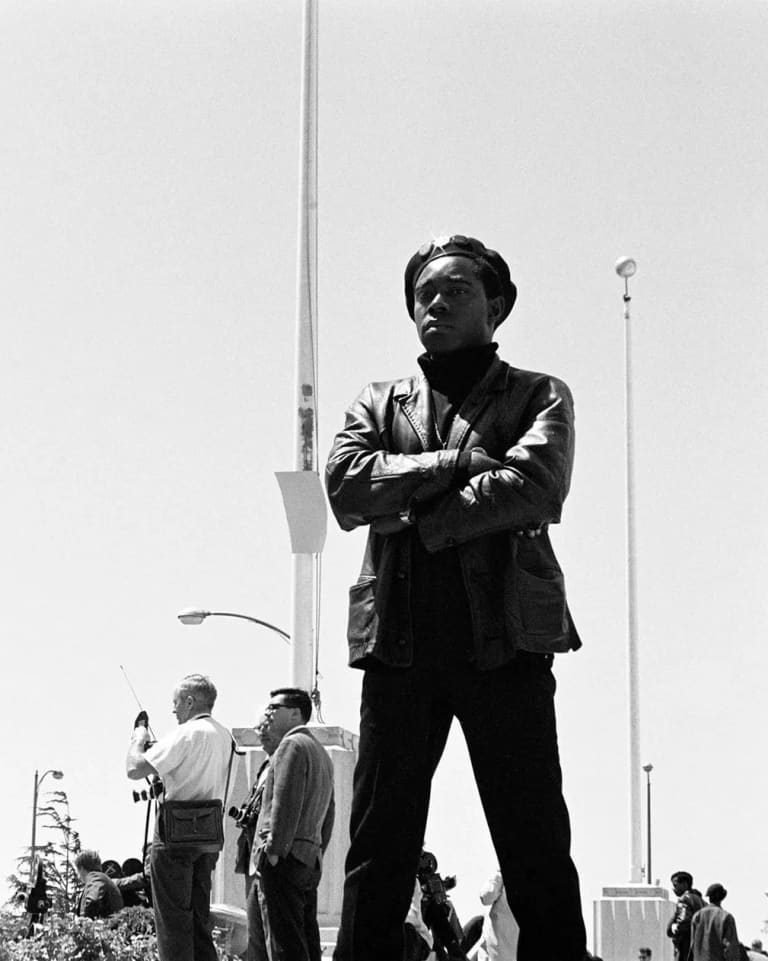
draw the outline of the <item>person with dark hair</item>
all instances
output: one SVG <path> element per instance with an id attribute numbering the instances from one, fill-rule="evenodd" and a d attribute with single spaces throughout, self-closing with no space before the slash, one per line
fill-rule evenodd
<path id="1" fill-rule="evenodd" d="M 124 907 L 123 898 L 114 881 L 103 869 L 103 865 L 98 852 L 91 850 L 82 850 L 75 859 L 75 867 L 83 885 L 77 908 L 78 915 L 92 919 L 109 917 Z"/>
<path id="2" fill-rule="evenodd" d="M 728 893 L 721 883 L 714 883 L 708 887 L 706 894 L 709 904 L 698 910 L 693 916 L 691 924 L 690 953 L 690 961 L 739 961 L 741 949 L 733 916 L 722 908 L 722 902 Z"/>
<path id="3" fill-rule="evenodd" d="M 638 961 L 651 961 L 652 955 L 652 949 L 649 947 L 640 947 L 638 954 Z"/>
<path id="4" fill-rule="evenodd" d="M 546 529 L 559 521 L 570 483 L 574 449 L 574 415 L 571 391 L 559 378 L 511 367 L 496 356 L 495 332 L 511 311 L 518 294 L 505 259 L 475 238 L 455 234 L 425 243 L 407 262 L 404 279 L 406 307 L 425 352 L 418 359 L 420 375 L 369 384 L 347 411 L 345 426 L 335 437 L 325 473 L 330 505 L 342 530 L 370 527 L 361 575 L 350 591 L 348 631 L 350 665 L 363 671 L 359 753 L 355 776 L 341 923 L 335 961 L 391 961 L 402 956 L 402 930 L 427 819 L 431 782 L 455 716 L 462 726 L 511 909 L 519 925 L 519 961 L 583 961 L 587 949 L 577 873 L 570 856 L 570 821 L 563 797 L 554 708 L 553 654 L 582 646 L 567 605 L 563 578 Z"/>
<path id="5" fill-rule="evenodd" d="M 321 949 L 317 915 L 317 891 L 322 871 L 322 856 L 330 840 L 334 817 L 333 766 L 328 754 L 307 726 L 313 708 L 307 692 L 294 688 L 279 688 L 272 691 L 266 713 L 271 737 L 279 742 L 269 764 L 256 830 L 253 859 L 256 872 L 264 924 L 271 946 L 271 961 L 320 961 Z"/>
<path id="6" fill-rule="evenodd" d="M 162 776 L 164 789 L 156 820 L 150 860 L 151 887 L 160 961 L 219 961 L 210 928 L 210 896 L 213 870 L 219 855 L 206 846 L 194 844 L 182 850 L 171 850 L 166 846 L 165 805 L 173 801 L 225 801 L 234 747 L 231 733 L 210 715 L 218 692 L 208 676 L 193 674 L 183 678 L 174 692 L 172 709 L 179 724 L 175 730 L 151 745 L 146 724 L 138 719 L 126 760 L 127 776 L 135 780 L 154 775 Z"/>
<path id="7" fill-rule="evenodd" d="M 255 851 L 255 842 L 256 827 L 263 800 L 270 759 L 279 745 L 279 738 L 273 733 L 266 711 L 254 727 L 260 736 L 261 746 L 267 756 L 258 771 L 252 788 L 242 807 L 241 832 L 238 843 L 235 873 L 245 874 L 246 909 L 248 933 L 248 941 L 246 961 L 270 961 L 269 936 L 264 924 L 263 907 L 259 898 L 259 886 L 256 882 L 256 868 L 252 856 Z"/>
<path id="8" fill-rule="evenodd" d="M 667 936 L 672 939 L 675 953 L 675 961 L 688 961 L 688 957 L 690 946 L 691 921 L 696 912 L 704 906 L 704 902 L 699 892 L 693 889 L 693 876 L 687 871 L 677 871 L 671 875 L 671 880 L 673 891 L 677 898 L 675 910 L 667 926 Z"/>

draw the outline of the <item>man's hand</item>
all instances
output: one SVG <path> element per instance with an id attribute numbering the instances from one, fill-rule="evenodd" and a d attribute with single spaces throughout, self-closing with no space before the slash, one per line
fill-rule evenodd
<path id="1" fill-rule="evenodd" d="M 147 727 L 142 725 L 138 725 L 134 729 L 131 740 L 138 750 L 142 752 L 146 750 L 150 741 L 150 736 Z"/>
<path id="2" fill-rule="evenodd" d="M 412 526 L 412 522 L 408 514 L 403 513 L 379 518 L 371 522 L 370 527 L 373 532 L 382 535 L 388 535 L 400 532 Z"/>
<path id="3" fill-rule="evenodd" d="M 146 751 L 152 744 L 149 732 L 145 726 L 140 725 L 134 728 L 126 759 L 126 772 L 128 777 L 133 780 L 138 780 L 158 773 L 146 760 L 144 756 Z"/>
<path id="4" fill-rule="evenodd" d="M 503 463 L 489 456 L 483 448 L 478 447 L 471 450 L 468 470 L 469 476 L 472 477 L 478 474 L 493 470 L 497 470 L 503 467 Z"/>

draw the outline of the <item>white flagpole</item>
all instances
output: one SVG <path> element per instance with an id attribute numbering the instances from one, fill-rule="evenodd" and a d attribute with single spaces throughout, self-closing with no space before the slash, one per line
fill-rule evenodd
<path id="1" fill-rule="evenodd" d="M 318 22 L 317 0 L 304 0 L 301 115 L 300 182 L 298 221 L 298 238 L 295 393 L 296 415 L 294 427 L 294 471 L 317 473 L 316 433 L 317 249 L 317 33 Z M 311 553 L 294 553 L 292 581 L 292 617 L 291 684 L 309 691 L 314 688 L 315 603 L 315 555 Z"/>

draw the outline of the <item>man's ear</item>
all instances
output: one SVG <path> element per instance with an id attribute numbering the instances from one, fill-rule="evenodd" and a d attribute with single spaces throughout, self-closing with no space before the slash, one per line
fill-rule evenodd
<path id="1" fill-rule="evenodd" d="M 501 323 L 504 306 L 504 300 L 503 296 L 499 296 L 488 300 L 488 317 L 493 323 L 493 330 Z"/>

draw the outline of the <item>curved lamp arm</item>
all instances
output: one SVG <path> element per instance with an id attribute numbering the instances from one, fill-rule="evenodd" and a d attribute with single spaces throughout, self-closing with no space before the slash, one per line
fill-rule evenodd
<path id="1" fill-rule="evenodd" d="M 238 613 L 228 612 L 217 612 L 194 609 L 186 609 L 179 612 L 177 616 L 181 623 L 187 625 L 200 625 L 207 617 L 214 616 L 219 616 L 232 617 L 246 620 L 269 629 L 281 636 L 286 643 L 290 643 L 290 635 L 280 628 L 268 622 L 251 616 Z"/>

